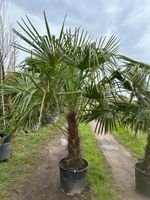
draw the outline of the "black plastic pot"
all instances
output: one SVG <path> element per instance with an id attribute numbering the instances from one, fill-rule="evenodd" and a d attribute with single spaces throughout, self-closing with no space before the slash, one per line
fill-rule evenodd
<path id="1" fill-rule="evenodd" d="M 9 159 L 10 151 L 9 149 L 10 143 L 2 143 L 4 144 L 0 144 L 0 162 L 5 161 Z"/>
<path id="2" fill-rule="evenodd" d="M 150 197 L 150 174 L 146 173 L 141 170 L 141 166 L 143 161 L 142 160 L 138 162 L 135 165 L 135 179 L 136 191 L 148 197 Z"/>
<path id="3" fill-rule="evenodd" d="M 85 189 L 86 181 L 86 176 L 88 168 L 88 163 L 86 160 L 82 160 L 85 162 L 85 168 L 84 168 L 80 170 L 74 170 L 66 169 L 63 167 L 62 167 L 61 163 L 63 159 L 59 161 L 60 178 L 60 182 L 61 190 L 69 195 L 79 194 Z"/>
<path id="4" fill-rule="evenodd" d="M 56 112 L 52 114 L 53 115 L 47 116 L 45 118 L 45 123 L 48 124 L 52 124 L 56 122 L 58 117 L 59 117 L 59 113 Z"/>
<path id="5" fill-rule="evenodd" d="M 46 125 L 49 124 L 50 124 L 54 123 L 54 119 L 50 116 L 49 117 L 45 117 L 45 121 Z"/>
<path id="6" fill-rule="evenodd" d="M 9 147 L 12 140 L 12 136 L 13 138 L 12 134 L 9 134 L 4 140 L 2 144 L 0 144 L 0 162 L 8 160 L 10 155 L 10 151 Z"/>
<path id="7" fill-rule="evenodd" d="M 3 139 L 4 135 L 2 131 L 1 130 L 0 133 L 0 137 L 2 137 Z"/>

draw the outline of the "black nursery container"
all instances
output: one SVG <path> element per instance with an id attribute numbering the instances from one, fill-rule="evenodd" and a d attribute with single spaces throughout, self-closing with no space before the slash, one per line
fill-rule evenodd
<path id="1" fill-rule="evenodd" d="M 146 173 L 141 170 L 142 161 L 138 162 L 135 165 L 135 181 L 136 191 L 148 197 L 150 197 L 150 174 Z"/>
<path id="2" fill-rule="evenodd" d="M 59 163 L 60 177 L 60 182 L 61 190 L 69 195 L 79 194 L 85 189 L 86 181 L 86 176 L 88 168 L 88 162 L 85 160 L 84 159 L 85 164 L 85 168 L 84 168 L 80 170 L 72 170 L 63 168 L 61 164 L 62 159 Z"/>
<path id="3" fill-rule="evenodd" d="M 5 161 L 9 159 L 10 152 L 9 147 L 10 143 L 2 143 L 4 144 L 0 144 L 0 162 L 3 161 Z"/>
<path id="4" fill-rule="evenodd" d="M 5 141 L 1 144 L 0 145 L 0 162 L 8 160 L 10 155 L 10 147 L 9 149 L 10 145 L 10 144 L 12 140 L 12 134 L 10 134 L 3 140 Z"/>

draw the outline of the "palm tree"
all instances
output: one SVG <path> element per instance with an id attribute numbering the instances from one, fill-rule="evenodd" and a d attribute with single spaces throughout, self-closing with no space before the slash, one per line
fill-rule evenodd
<path id="1" fill-rule="evenodd" d="M 123 73 L 126 68 L 121 69 L 115 59 L 118 48 L 118 41 L 115 36 L 111 36 L 110 39 L 102 38 L 98 41 L 93 41 L 84 30 L 80 30 L 80 28 L 75 28 L 73 32 L 70 28 L 64 31 L 64 21 L 59 36 L 57 37 L 51 34 L 45 13 L 44 12 L 44 17 L 46 29 L 46 34 L 42 37 L 27 16 L 27 23 L 23 19 L 23 23 L 19 25 L 27 36 L 24 35 L 15 30 L 13 31 L 31 47 L 27 48 L 20 45 L 15 45 L 20 49 L 26 52 L 30 55 L 25 61 L 28 71 L 31 71 L 33 75 L 19 72 L 20 76 L 26 78 L 28 77 L 34 86 L 33 92 L 27 89 L 20 93 L 16 93 L 13 98 L 17 100 L 17 104 L 12 104 L 12 113 L 13 119 L 18 114 L 23 104 L 23 117 L 18 117 L 16 123 L 18 128 L 21 123 L 23 127 L 28 127 L 27 124 L 29 125 L 32 117 L 26 117 L 34 112 L 38 104 L 39 116 L 39 124 L 41 123 L 41 119 L 47 104 L 51 101 L 53 101 L 57 107 L 58 111 L 62 110 L 68 123 L 67 129 L 65 133 L 68 139 L 68 155 L 63 161 L 63 165 L 67 168 L 79 169 L 83 168 L 84 164 L 81 154 L 80 139 L 78 127 L 80 121 L 84 121 L 88 122 L 93 120 L 97 120 L 97 124 L 96 128 L 99 132 L 111 130 L 116 126 L 116 120 L 118 120 L 120 103 L 127 104 L 128 98 L 124 96 L 124 91 L 127 90 L 131 91 L 130 83 L 126 80 Z M 36 81 L 34 76 L 38 77 Z M 15 88 L 14 84 L 13 87 L 12 92 Z M 11 84 L 7 87 L 9 88 Z M 18 105 L 16 110 L 16 105 Z"/>
<path id="2" fill-rule="evenodd" d="M 31 77 L 31 73 L 27 73 L 13 72 L 11 76 L 7 77 L 3 85 L 1 85 L 0 89 L 0 93 L 4 91 L 5 97 L 9 96 L 9 100 L 8 102 L 5 106 L 7 107 L 9 103 L 9 110 L 7 111 L 5 116 L 1 117 L 2 121 L 4 117 L 7 121 L 7 125 L 4 130 L 5 134 L 15 132 L 16 130 L 18 131 L 22 129 L 26 130 L 31 129 L 37 124 L 37 120 L 40 124 L 42 117 L 41 113 L 43 109 L 43 105 L 42 103 L 45 96 L 44 87 L 43 89 L 42 84 L 39 79 L 38 76 L 33 75 L 33 73 Z"/>
<path id="3" fill-rule="evenodd" d="M 123 123 L 130 126 L 133 131 L 134 129 L 136 135 L 138 131 L 146 132 L 147 136 L 147 144 L 145 149 L 145 153 L 144 160 L 142 163 L 142 169 L 147 172 L 150 172 L 150 122 L 149 124 L 150 118 L 150 65 L 140 62 L 134 60 L 126 57 L 124 56 L 119 56 L 121 57 L 119 58 L 124 60 L 125 65 L 130 66 L 131 66 L 126 74 L 128 78 L 128 79 L 132 84 L 132 88 L 134 88 L 131 93 L 130 100 L 131 103 L 132 101 L 132 106 L 129 113 L 124 112 L 122 116 Z"/>

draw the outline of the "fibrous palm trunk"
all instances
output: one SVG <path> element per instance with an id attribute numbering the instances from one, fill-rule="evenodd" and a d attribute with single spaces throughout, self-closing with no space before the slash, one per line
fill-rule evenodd
<path id="1" fill-rule="evenodd" d="M 146 159 L 150 158 L 150 133 L 148 133 L 147 142 L 146 148 L 145 151 L 145 159 Z"/>
<path id="2" fill-rule="evenodd" d="M 143 163 L 143 170 L 149 173 L 150 173 L 150 133 L 148 133 L 147 142 L 146 148 L 145 151 L 145 157 Z"/>
<path id="3" fill-rule="evenodd" d="M 81 154 L 80 140 L 78 126 L 77 119 L 77 115 L 76 111 L 71 111 L 67 114 L 68 130 L 68 154 L 66 158 L 65 159 L 65 164 L 67 168 L 72 169 L 82 169 L 84 167 L 84 163 L 82 159 Z"/>

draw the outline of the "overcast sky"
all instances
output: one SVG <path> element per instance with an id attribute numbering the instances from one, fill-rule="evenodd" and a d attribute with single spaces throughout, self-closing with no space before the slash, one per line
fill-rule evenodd
<path id="1" fill-rule="evenodd" d="M 15 26 L 17 20 L 22 21 L 19 19 L 27 14 L 38 28 L 42 32 L 44 32 L 43 17 L 43 10 L 45 10 L 52 30 L 55 35 L 58 31 L 62 23 L 65 14 L 67 14 L 66 26 L 70 26 L 73 27 L 82 25 L 83 28 L 94 38 L 99 38 L 102 36 L 114 34 L 120 39 L 120 48 L 119 53 L 122 53 L 138 60 L 150 63 L 150 0 L 84 0 L 8 0 L 8 9 L 7 9 L 9 21 Z"/>

